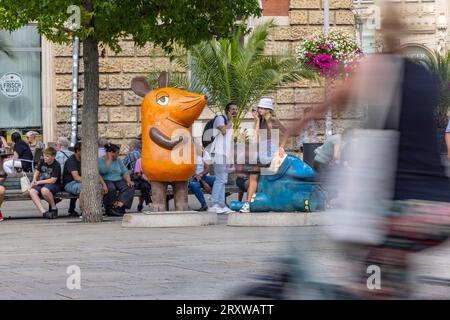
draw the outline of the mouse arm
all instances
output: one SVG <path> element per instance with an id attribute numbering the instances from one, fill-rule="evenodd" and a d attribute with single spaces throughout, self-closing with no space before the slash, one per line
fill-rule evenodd
<path id="1" fill-rule="evenodd" d="M 183 137 L 181 136 L 176 140 L 173 141 L 163 133 L 159 130 L 157 128 L 153 127 L 150 131 L 150 137 L 155 143 L 161 147 L 169 150 L 173 150 L 179 143 L 183 141 Z"/>

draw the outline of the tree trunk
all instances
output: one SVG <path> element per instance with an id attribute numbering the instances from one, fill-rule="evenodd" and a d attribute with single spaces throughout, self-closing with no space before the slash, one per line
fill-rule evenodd
<path id="1" fill-rule="evenodd" d="M 84 98 L 82 116 L 82 175 L 83 211 L 83 222 L 102 222 L 102 217 L 101 196 L 98 187 L 99 180 L 98 163 L 98 115 L 99 93 L 99 60 L 98 43 L 91 38 L 87 38 L 83 43 L 84 79 Z"/>

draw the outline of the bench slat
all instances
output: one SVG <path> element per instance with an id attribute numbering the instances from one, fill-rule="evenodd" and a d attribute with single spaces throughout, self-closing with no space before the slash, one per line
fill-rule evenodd
<path id="1" fill-rule="evenodd" d="M 5 201 L 14 201 L 31 200 L 31 199 L 28 193 L 23 194 L 20 189 L 20 184 L 18 188 L 10 189 L 7 188 L 6 192 L 4 196 Z M 75 195 L 71 194 L 67 192 L 60 192 L 56 194 L 56 198 L 68 199 L 75 198 L 79 198 Z M 226 186 L 226 187 L 225 191 L 228 192 L 233 193 L 237 193 L 240 191 L 238 187 L 232 186 Z M 138 197 L 142 195 L 140 190 L 135 190 L 135 192 L 134 197 Z M 173 195 L 173 190 L 169 189 L 167 193 L 169 196 Z M 190 190 L 189 189 L 189 194 L 193 194 L 194 193 Z"/>

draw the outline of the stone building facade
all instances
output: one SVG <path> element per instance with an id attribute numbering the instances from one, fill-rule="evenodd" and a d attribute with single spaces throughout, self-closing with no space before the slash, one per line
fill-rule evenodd
<path id="1" fill-rule="evenodd" d="M 398 0 L 392 3 L 398 7 L 401 17 L 408 27 L 409 32 L 400 41 L 400 45 L 403 47 L 406 54 L 414 58 L 423 58 L 427 53 L 432 54 L 436 51 L 444 52 L 450 50 L 450 1 L 446 0 Z M 379 23 L 383 17 L 377 8 L 380 0 L 353 0 L 354 8 L 357 18 L 357 33 L 362 44 L 363 49 L 367 52 L 375 52 L 381 50 L 376 36 L 376 31 L 379 27 Z"/>
<path id="2" fill-rule="evenodd" d="M 100 73 L 99 134 L 124 147 L 121 151 L 125 152 L 129 141 L 140 133 L 140 107 L 141 99 L 132 92 L 130 86 L 131 79 L 135 76 L 166 70 L 181 71 L 159 48 L 149 45 L 138 49 L 131 40 L 125 39 L 120 43 L 123 51 L 117 55 L 107 48 L 101 48 Z M 71 74 L 72 46 L 53 44 L 42 38 L 40 49 L 41 68 L 40 72 L 42 93 L 40 106 L 42 111 L 41 127 L 33 127 L 42 131 L 44 142 L 55 141 L 59 135 L 70 137 Z M 272 31 L 267 47 L 267 53 L 282 51 L 295 55 L 295 49 L 301 39 L 315 32 L 322 31 L 324 22 L 322 0 L 260 0 L 263 10 L 263 17 L 249 22 L 255 25 L 268 19 L 275 19 L 276 25 Z M 304 81 L 279 88 L 273 95 L 279 117 L 282 121 L 287 123 L 300 114 L 302 109 L 323 100 L 324 91 L 320 84 Z M 329 0 L 331 9 L 331 28 L 343 30 L 356 36 L 354 15 L 351 10 L 352 0 Z M 333 125 L 336 131 L 340 131 L 344 123 L 354 121 L 354 116 L 345 115 L 339 119 L 335 117 Z M 83 64 L 80 60 L 79 86 L 80 120 L 83 100 Z M 204 122 L 214 116 L 210 110 L 205 110 L 200 119 Z M 320 120 L 318 126 L 319 139 L 324 132 L 323 124 Z M 295 149 L 296 143 L 293 139 L 291 147 Z M 79 131 L 83 133 L 81 123 Z M 1 74 L 7 70 L 0 70 Z"/>
<path id="3" fill-rule="evenodd" d="M 284 0 L 278 1 L 262 0 L 263 10 L 263 17 L 258 19 L 255 23 L 269 19 L 274 19 L 277 25 L 272 32 L 266 49 L 268 53 L 287 52 L 295 56 L 295 52 L 301 40 L 310 35 L 323 31 L 324 19 L 323 0 Z M 281 86 L 273 96 L 277 104 L 277 113 L 281 121 L 287 124 L 301 115 L 304 108 L 322 102 L 325 96 L 324 87 L 320 82 L 302 81 L 282 87 Z M 352 0 L 329 0 L 330 10 L 330 30 L 337 30 L 346 32 L 356 37 L 355 16 L 352 10 Z M 357 122 L 357 115 L 347 113 L 338 115 L 333 113 L 333 132 L 341 132 L 344 128 Z M 325 121 L 316 121 L 317 141 L 323 141 L 325 130 Z M 289 150 L 296 151 L 299 145 L 298 139 L 290 139 Z M 277 10 L 270 5 L 285 3 L 285 11 Z"/>

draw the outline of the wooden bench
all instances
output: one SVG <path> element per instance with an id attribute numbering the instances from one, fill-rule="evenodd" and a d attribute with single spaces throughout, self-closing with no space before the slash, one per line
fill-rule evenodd
<path id="1" fill-rule="evenodd" d="M 17 201 L 32 200 L 28 193 L 22 193 L 21 190 L 20 180 L 21 176 L 19 174 L 14 176 L 9 176 L 3 183 L 6 189 L 6 192 L 4 198 L 5 201 Z M 66 199 L 75 199 L 79 196 L 63 191 L 61 191 L 55 195 L 55 198 Z M 232 185 L 226 185 L 225 191 L 231 194 L 239 192 L 239 187 Z M 167 192 L 170 201 L 173 197 L 173 191 L 170 185 Z M 140 190 L 135 190 L 134 197 L 140 197 L 141 195 Z M 34 176 L 30 173 L 26 174 L 31 181 Z M 193 193 L 189 188 L 189 194 L 193 194 Z"/>

